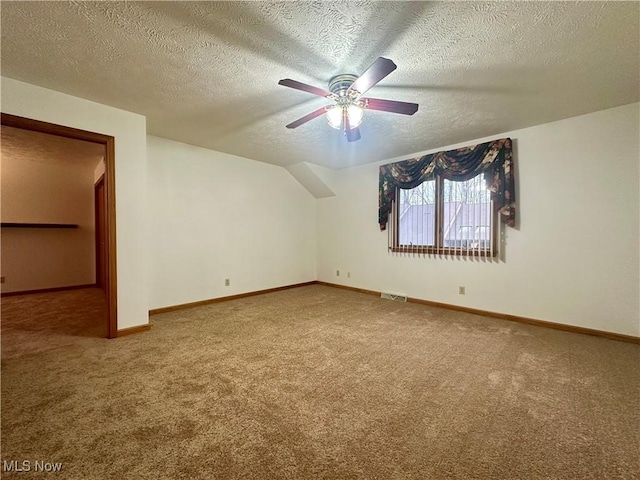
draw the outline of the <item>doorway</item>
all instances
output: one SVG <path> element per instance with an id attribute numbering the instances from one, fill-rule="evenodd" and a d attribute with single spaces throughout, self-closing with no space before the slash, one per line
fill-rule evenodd
<path id="1" fill-rule="evenodd" d="M 105 172 L 95 188 L 96 210 L 96 283 L 104 290 L 107 301 L 107 338 L 117 338 L 117 286 L 116 263 L 116 232 L 115 197 L 115 138 L 110 136 L 3 113 L 0 118 L 1 125 L 16 128 L 99 144 L 105 146 Z M 99 217 L 101 226 L 97 223 Z M 101 229 L 99 237 L 97 231 Z"/>

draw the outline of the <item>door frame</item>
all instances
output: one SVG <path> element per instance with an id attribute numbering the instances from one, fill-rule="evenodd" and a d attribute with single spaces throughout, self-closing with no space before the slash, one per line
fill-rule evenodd
<path id="1" fill-rule="evenodd" d="M 32 131 L 100 144 L 105 146 L 105 170 L 104 177 L 106 197 L 105 201 L 106 213 L 106 245 L 107 267 L 107 283 L 105 287 L 107 298 L 107 338 L 116 338 L 118 329 L 117 314 L 117 274 L 116 251 L 116 214 L 115 191 L 115 137 L 87 131 L 9 114 L 0 113 L 0 125 Z"/>
<path id="2" fill-rule="evenodd" d="M 104 172 L 94 184 L 94 215 L 95 237 L 95 252 L 96 268 L 95 273 L 97 286 L 106 292 L 106 286 L 107 282 L 102 282 L 104 270 L 99 253 L 101 250 L 100 246 L 102 238 L 99 236 L 100 230 L 98 229 L 103 229 L 104 223 L 99 226 L 98 225 L 100 217 L 99 208 L 99 191 L 102 187 L 103 199 L 106 191 L 104 187 Z M 103 217 L 106 224 L 106 212 L 105 210 Z M 106 228 L 103 234 L 104 238 L 106 239 Z M 103 201 L 103 205 L 106 207 L 106 202 Z M 104 241 L 106 247 L 106 241 L 105 242 Z"/>

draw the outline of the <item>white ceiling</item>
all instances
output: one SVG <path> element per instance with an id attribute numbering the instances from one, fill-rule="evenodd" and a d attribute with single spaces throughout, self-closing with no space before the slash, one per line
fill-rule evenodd
<path id="1" fill-rule="evenodd" d="M 105 155 L 105 146 L 100 144 L 32 131 L 2 125 L 1 130 L 1 149 L 2 157 L 18 160 L 84 168 L 93 171 Z"/>
<path id="2" fill-rule="evenodd" d="M 265 162 L 286 166 L 302 161 L 338 168 L 391 158 L 638 101 L 640 97 L 640 2 L 627 2 L 171 2 L 2 2 L 2 75 L 145 115 L 148 133 Z M 340 73 L 362 73 L 379 55 L 392 59 L 399 68 L 368 92 L 369 96 L 420 103 L 420 110 L 412 117 L 367 110 L 359 142 L 349 143 L 321 117 L 291 131 L 284 125 L 328 103 L 325 99 L 277 85 L 279 79 L 290 78 L 324 88 L 331 77 Z"/>

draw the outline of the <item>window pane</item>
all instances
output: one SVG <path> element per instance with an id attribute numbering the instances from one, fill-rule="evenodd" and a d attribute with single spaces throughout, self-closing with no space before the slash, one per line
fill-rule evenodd
<path id="1" fill-rule="evenodd" d="M 436 198 L 435 180 L 424 182 L 416 188 L 410 189 L 400 189 L 399 196 L 398 214 L 399 216 L 398 243 L 402 246 L 435 246 L 435 224 Z"/>
<path id="2" fill-rule="evenodd" d="M 490 193 L 485 184 L 482 174 L 464 182 L 457 182 L 444 180 L 443 191 L 444 208 L 443 221 L 443 238 L 444 246 L 468 249 L 473 248 L 489 249 L 491 245 L 491 208 Z"/>

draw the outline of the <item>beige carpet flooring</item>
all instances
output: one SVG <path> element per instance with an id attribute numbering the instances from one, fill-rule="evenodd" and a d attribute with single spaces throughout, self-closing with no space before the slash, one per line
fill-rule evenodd
<path id="1" fill-rule="evenodd" d="M 2 358 L 5 359 L 70 345 L 81 342 L 83 337 L 107 338 L 107 302 L 105 293 L 100 288 L 87 288 L 74 290 L 4 297 L 0 300 L 2 319 Z"/>
<path id="2" fill-rule="evenodd" d="M 46 349 L 49 333 L 41 324 L 51 317 L 30 312 L 29 299 L 23 298 L 21 308 L 11 308 L 3 298 L 2 345 L 10 354 L 2 360 L 2 460 L 31 461 L 30 473 L 3 473 L 2 478 L 130 479 L 634 479 L 640 477 L 640 346 L 412 304 L 399 303 L 324 286 L 315 285 L 153 316 L 151 331 L 114 340 L 69 334 L 72 339 Z M 62 462 L 59 474 L 33 472 L 34 461 Z"/>

